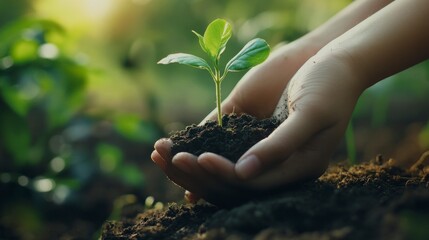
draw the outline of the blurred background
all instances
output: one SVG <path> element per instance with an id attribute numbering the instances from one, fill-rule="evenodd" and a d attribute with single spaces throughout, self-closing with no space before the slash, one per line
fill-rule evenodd
<path id="1" fill-rule="evenodd" d="M 159 207 L 170 201 L 181 201 L 182 191 L 169 182 L 149 159 L 155 140 L 192 123 L 198 123 L 214 106 L 213 84 L 205 71 L 193 71 L 180 65 L 160 66 L 155 63 L 169 53 L 182 52 L 202 54 L 192 30 L 202 33 L 209 22 L 216 18 L 225 18 L 233 24 L 233 35 L 225 53 L 226 58 L 231 57 L 248 41 L 256 36 L 266 39 L 272 47 L 294 40 L 320 24 L 352 1 L 348 0 L 314 1 L 272 0 L 250 2 L 243 0 L 230 1 L 188 0 L 73 0 L 16 0 L 0 1 L 0 239 L 95 239 L 104 220 L 117 218 L 126 205 L 141 209 Z M 342 143 L 334 160 L 356 159 L 360 161 L 368 160 L 379 153 L 396 158 L 405 163 L 418 158 L 429 145 L 429 64 L 425 62 L 399 74 L 365 92 L 356 108 L 348 136 L 350 140 Z M 222 86 L 225 97 L 243 74 L 230 74 Z"/>

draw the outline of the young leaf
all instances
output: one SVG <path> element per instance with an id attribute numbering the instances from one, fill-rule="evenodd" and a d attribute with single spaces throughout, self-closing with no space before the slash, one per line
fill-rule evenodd
<path id="1" fill-rule="evenodd" d="M 204 37 L 195 31 L 192 30 L 192 31 L 198 38 L 201 49 L 205 52 L 208 53 L 208 49 L 207 51 L 204 41 Z"/>
<path id="2" fill-rule="evenodd" d="M 188 65 L 196 68 L 205 69 L 210 71 L 210 68 L 207 62 L 203 59 L 199 57 L 190 54 L 182 53 L 174 53 L 176 54 L 171 54 L 164 58 L 159 61 L 158 64 L 165 64 L 176 63 Z"/>
<path id="3" fill-rule="evenodd" d="M 218 60 L 220 55 L 222 54 L 226 47 L 228 41 L 232 35 L 232 28 L 230 24 L 226 21 L 222 19 L 217 19 L 209 24 L 204 34 L 203 40 L 206 51 L 213 60 Z"/>
<path id="4" fill-rule="evenodd" d="M 246 70 L 251 68 L 261 63 L 268 57 L 270 50 L 269 46 L 265 40 L 257 38 L 248 42 L 239 53 L 230 60 L 225 67 L 225 71 L 229 71 L 232 72 Z"/>

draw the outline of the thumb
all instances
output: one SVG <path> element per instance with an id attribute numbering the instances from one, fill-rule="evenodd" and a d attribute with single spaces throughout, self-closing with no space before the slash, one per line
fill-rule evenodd
<path id="1" fill-rule="evenodd" d="M 235 171 L 238 177 L 245 179 L 249 179 L 257 176 L 265 170 L 270 168 L 275 165 L 284 161 L 292 154 L 299 149 L 315 135 L 321 131 L 330 127 L 330 124 L 321 120 L 321 118 L 315 118 L 313 114 L 309 115 L 307 112 L 313 112 L 311 111 L 295 111 L 269 136 L 256 144 L 251 148 L 240 158 L 235 166 Z"/>

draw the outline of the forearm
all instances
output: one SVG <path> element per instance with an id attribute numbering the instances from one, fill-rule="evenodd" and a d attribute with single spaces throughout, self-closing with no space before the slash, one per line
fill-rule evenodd
<path id="1" fill-rule="evenodd" d="M 405 69 L 422 61 L 429 57 L 429 1 L 425 0 L 396 0 L 396 1 L 365 20 L 332 42 L 321 50 L 321 54 L 337 54 L 344 55 L 346 59 L 355 68 L 356 73 L 361 75 L 362 83 L 362 87 L 366 88 L 379 81 L 387 77 Z"/>
<path id="2" fill-rule="evenodd" d="M 244 77 L 236 86 L 225 102 L 224 109 L 226 112 L 235 110 L 250 113 L 255 116 L 262 117 L 268 117 L 272 114 L 286 85 L 299 68 L 311 57 L 315 54 L 328 43 L 391 2 L 391 0 L 357 0 L 338 13 L 328 21 L 304 36 L 286 45 L 274 52 L 264 63 L 248 72 Z M 261 78 L 266 82 L 270 84 L 261 84 Z M 215 114 L 210 114 L 207 118 L 211 118 Z"/>
<path id="3" fill-rule="evenodd" d="M 309 50 L 308 55 L 309 58 L 313 55 L 327 44 L 353 27 L 373 14 L 393 1 L 391 0 L 356 0 L 338 13 L 326 22 L 299 39 L 297 44 L 305 45 L 305 48 Z"/>

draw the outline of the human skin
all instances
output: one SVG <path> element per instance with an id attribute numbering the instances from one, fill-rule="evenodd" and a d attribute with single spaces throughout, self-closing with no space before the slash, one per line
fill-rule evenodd
<path id="1" fill-rule="evenodd" d="M 283 187 L 307 179 L 314 179 L 321 175 L 327 167 L 329 159 L 342 137 L 357 100 L 364 90 L 375 83 L 387 77 L 422 61 L 429 57 L 429 0 L 397 0 L 391 3 L 387 1 L 361 0 L 353 3 L 326 23 L 300 39 L 279 49 L 263 64 L 247 73 L 223 103 L 225 114 L 233 111 L 249 113 L 261 118 L 271 116 L 282 94 L 288 94 L 287 104 L 289 109 L 289 116 L 270 136 L 254 145 L 234 164 L 221 156 L 211 153 L 205 153 L 197 157 L 188 153 L 179 153 L 172 157 L 170 151 L 172 144 L 169 139 L 161 139 L 156 143 L 152 158 L 171 180 L 190 192 L 188 196 L 192 201 L 201 197 L 215 204 L 228 205 L 231 199 L 244 199 L 253 194 Z M 213 111 L 206 119 L 213 119 Z"/>

